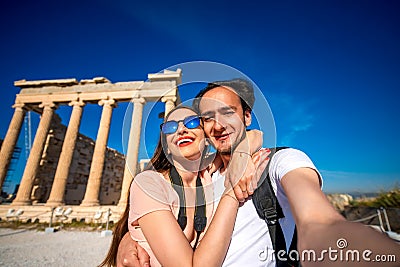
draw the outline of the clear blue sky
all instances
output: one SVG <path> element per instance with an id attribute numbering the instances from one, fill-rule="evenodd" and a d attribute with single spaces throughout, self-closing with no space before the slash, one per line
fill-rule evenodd
<path id="1" fill-rule="evenodd" d="M 400 79 L 400 1 L 259 1 L 225 2 L 201 1 L 190 3 L 186 1 L 95 1 L 1 1 L 0 8 L 0 86 L 2 94 L 0 137 L 4 137 L 13 113 L 12 105 L 19 90 L 12 83 L 20 79 L 34 80 L 64 78 L 86 79 L 103 75 L 113 82 L 147 79 L 147 75 L 180 63 L 198 60 L 214 61 L 229 65 L 243 72 L 257 84 L 270 104 L 276 121 L 278 144 L 300 148 L 310 155 L 324 176 L 326 192 L 375 191 L 390 188 L 400 181 L 399 151 Z M 109 142 L 109 146 L 123 152 L 121 137 L 123 116 L 127 105 L 121 104 L 114 111 Z M 95 139 L 101 110 L 93 106 L 86 106 L 80 131 Z M 16 183 L 21 174 L 25 156 L 23 152 L 12 181 Z M 63 107 L 58 112 L 66 125 L 69 121 L 70 109 Z M 182 94 L 186 97 L 195 95 L 196 91 L 187 89 Z M 23 131 L 18 145 L 24 148 Z M 38 117 L 33 115 L 33 124 L 37 123 Z M 152 137 L 147 135 L 146 142 Z"/>

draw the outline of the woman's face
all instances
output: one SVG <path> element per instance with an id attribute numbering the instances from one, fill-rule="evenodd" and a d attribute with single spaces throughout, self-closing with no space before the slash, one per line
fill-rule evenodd
<path id="1" fill-rule="evenodd" d="M 184 123 L 185 118 L 192 116 L 198 116 L 195 112 L 189 109 L 183 108 L 172 111 L 165 122 L 177 121 L 175 122 L 179 121 L 177 129 L 175 133 L 166 134 L 167 148 L 167 152 L 172 155 L 173 158 L 177 159 L 182 157 L 187 159 L 194 160 L 199 159 L 205 147 L 205 141 L 204 132 L 201 125 L 193 129 L 190 129 L 185 126 Z"/>

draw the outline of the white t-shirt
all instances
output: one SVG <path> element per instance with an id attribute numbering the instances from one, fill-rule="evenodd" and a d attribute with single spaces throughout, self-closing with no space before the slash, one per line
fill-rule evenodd
<path id="1" fill-rule="evenodd" d="M 275 266 L 275 259 L 272 245 L 267 224 L 264 220 L 260 219 L 255 208 L 252 200 L 248 200 L 239 208 L 231 241 L 223 266 L 250 266 L 254 267 L 259 266 Z M 269 173 L 271 183 L 285 217 L 279 220 L 282 230 L 284 234 L 287 248 L 290 246 L 294 230 L 295 225 L 292 213 L 291 214 L 289 203 L 281 185 L 280 181 L 285 174 L 294 169 L 305 167 L 311 168 L 317 171 L 310 158 L 303 152 L 297 149 L 288 148 L 279 151 L 275 153 L 270 162 Z M 224 190 L 224 176 L 217 170 L 212 177 L 215 188 L 215 194 L 221 196 Z M 318 173 L 320 177 L 322 182 L 321 175 Z"/>

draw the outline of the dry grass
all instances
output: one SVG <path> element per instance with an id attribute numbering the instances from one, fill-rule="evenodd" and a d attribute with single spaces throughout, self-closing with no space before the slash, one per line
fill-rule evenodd
<path id="1" fill-rule="evenodd" d="M 388 208 L 400 208 L 400 188 L 396 188 L 388 192 L 384 192 L 380 193 L 377 197 L 373 198 L 365 199 L 360 199 L 352 201 L 350 204 L 355 207 L 366 207 L 381 208 L 379 207 Z"/>

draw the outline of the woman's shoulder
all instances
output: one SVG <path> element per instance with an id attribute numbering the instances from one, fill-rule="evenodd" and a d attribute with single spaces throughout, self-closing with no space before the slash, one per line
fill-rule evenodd
<path id="1" fill-rule="evenodd" d="M 177 217 L 177 213 L 174 208 L 179 203 L 179 199 L 169 182 L 164 177 L 161 173 L 154 171 L 145 171 L 136 175 L 131 185 L 129 197 L 130 209 L 129 222 L 131 223 L 135 221 L 139 218 L 151 212 L 162 210 L 172 211 Z"/>
<path id="2" fill-rule="evenodd" d="M 165 174 L 152 170 L 146 170 L 144 171 L 139 173 L 135 176 L 134 180 L 137 181 L 145 179 L 146 180 L 150 179 L 153 180 L 161 180 L 159 179 L 165 180 L 164 175 Z"/>
<path id="3" fill-rule="evenodd" d="M 134 190 L 133 188 L 137 186 L 142 190 L 149 191 L 147 190 L 156 191 L 166 191 L 164 190 L 171 191 L 168 189 L 172 188 L 170 184 L 169 180 L 166 179 L 166 173 L 162 173 L 152 170 L 146 170 L 136 175 L 133 181 L 131 188 Z"/>

